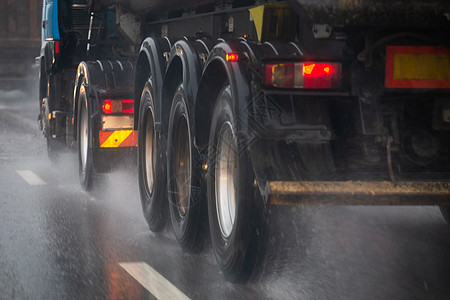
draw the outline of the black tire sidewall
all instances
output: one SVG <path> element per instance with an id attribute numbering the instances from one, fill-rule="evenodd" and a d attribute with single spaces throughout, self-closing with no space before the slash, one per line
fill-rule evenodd
<path id="1" fill-rule="evenodd" d="M 163 229 L 165 222 L 165 211 L 164 204 L 167 196 L 166 183 L 166 176 L 164 168 L 164 163 L 163 159 L 164 155 L 161 155 L 161 146 L 160 139 L 154 136 L 156 154 L 154 162 L 154 176 L 153 191 L 148 191 L 146 180 L 145 167 L 145 143 L 147 124 L 150 113 L 153 113 L 153 119 L 155 123 L 156 114 L 152 87 L 150 83 L 146 83 L 142 92 L 140 104 L 138 126 L 138 175 L 140 196 L 144 215 L 151 230 L 155 232 L 159 232 Z"/>
<path id="2" fill-rule="evenodd" d="M 47 138 L 46 136 L 47 147 L 47 151 L 48 157 L 51 163 L 55 163 L 58 161 L 61 151 L 62 145 L 57 140 L 52 137 L 48 136 Z"/>
<path id="3" fill-rule="evenodd" d="M 46 100 L 44 108 L 43 116 L 42 117 L 45 123 L 46 129 L 45 135 L 47 142 L 47 152 L 49 160 L 53 163 L 57 162 L 62 146 L 58 140 L 52 136 L 51 132 L 51 126 L 50 121 L 48 118 L 48 114 L 52 113 L 52 111 L 56 110 L 58 105 L 56 97 L 55 76 L 51 74 L 47 75 L 46 96 Z"/>
<path id="4" fill-rule="evenodd" d="M 193 252 L 199 249 L 200 235 L 199 228 L 201 209 L 203 204 L 201 191 L 201 161 L 193 143 L 193 128 L 192 120 L 183 86 L 181 83 L 174 94 L 174 96 L 169 118 L 168 145 L 167 173 L 169 208 L 172 226 L 177 240 L 184 252 Z M 183 114 L 186 120 L 189 132 L 190 164 L 190 180 L 188 206 L 184 215 L 180 214 L 175 195 L 176 190 L 174 186 L 177 167 L 174 162 L 175 150 L 175 143 L 174 139 L 176 135 L 175 131 L 178 126 L 180 118 Z"/>
<path id="5" fill-rule="evenodd" d="M 442 216 L 447 223 L 448 224 L 450 225 L 450 206 L 439 206 Z"/>
<path id="6" fill-rule="evenodd" d="M 41 117 L 43 121 L 44 135 L 45 133 L 46 138 L 52 139 L 50 124 L 50 120 L 49 120 L 48 116 L 52 111 L 56 109 L 56 101 L 55 80 L 55 76 L 48 74 L 46 77 L 45 92 L 45 96 L 46 100 L 45 103 L 40 102 L 42 106 L 41 111 L 42 115 Z"/>
<path id="7" fill-rule="evenodd" d="M 92 130 L 93 126 L 91 118 L 92 113 L 88 97 L 88 93 L 85 84 L 84 78 L 79 90 L 78 105 L 78 119 L 77 126 L 78 148 L 79 172 L 80 184 L 84 190 L 91 190 L 92 186 L 94 173 L 93 156 L 93 150 L 92 146 L 93 142 Z M 83 170 L 81 155 L 81 141 L 80 143 L 81 135 L 81 113 L 83 105 L 86 105 L 87 115 L 88 119 L 87 123 L 88 129 L 88 142 L 86 164 Z"/>
<path id="8" fill-rule="evenodd" d="M 256 259 L 256 231 L 253 225 L 253 211 L 255 200 L 255 189 L 253 185 L 254 176 L 251 170 L 251 165 L 248 150 L 244 149 L 245 143 L 241 144 L 236 142 L 237 149 L 236 160 L 235 183 L 236 197 L 236 213 L 235 222 L 230 236 L 226 238 L 222 235 L 217 216 L 215 184 L 215 173 L 217 149 L 219 136 L 222 124 L 229 121 L 232 125 L 234 133 L 237 134 L 236 129 L 236 119 L 232 110 L 232 102 L 230 88 L 226 87 L 221 92 L 217 101 L 212 118 L 208 152 L 208 175 L 207 179 L 208 205 L 209 222 L 212 242 L 217 262 L 229 281 L 240 282 L 247 280 L 250 274 Z"/>

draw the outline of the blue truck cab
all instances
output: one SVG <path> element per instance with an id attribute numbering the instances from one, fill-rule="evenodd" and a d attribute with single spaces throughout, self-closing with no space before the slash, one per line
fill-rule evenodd
<path id="1" fill-rule="evenodd" d="M 59 54 L 59 46 L 60 36 L 58 22 L 58 0 L 43 0 L 42 18 L 41 39 L 41 45 L 40 60 L 44 59 L 44 63 L 48 63 L 45 67 L 45 72 L 50 66 L 51 68 L 51 63 L 55 63 L 55 54 Z"/>
<path id="2" fill-rule="evenodd" d="M 57 144 L 53 142 L 52 137 L 56 133 L 50 128 L 52 127 L 50 113 L 58 107 L 56 98 L 55 74 L 55 70 L 54 66 L 56 65 L 60 50 L 60 36 L 58 23 L 58 0 L 44 0 L 42 9 L 41 38 L 41 48 L 40 55 L 38 59 L 40 65 L 39 80 L 39 100 L 40 112 L 38 118 L 39 124 L 42 131 L 47 140 L 48 149 L 52 148 L 56 148 Z"/>
<path id="3" fill-rule="evenodd" d="M 57 8 L 58 4 L 58 0 L 46 0 L 43 4 L 43 18 L 42 35 L 43 39 L 48 41 L 59 40 L 60 38 L 58 26 L 58 12 Z"/>

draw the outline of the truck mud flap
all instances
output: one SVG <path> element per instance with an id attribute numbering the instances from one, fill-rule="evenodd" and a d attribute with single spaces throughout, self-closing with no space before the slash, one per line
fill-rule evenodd
<path id="1" fill-rule="evenodd" d="M 264 197 L 265 196 L 269 204 L 278 205 L 381 205 L 450 205 L 450 182 L 403 182 L 373 181 L 368 182 L 358 181 L 272 181 L 267 184 Z"/>
<path id="2" fill-rule="evenodd" d="M 113 148 L 100 148 L 94 149 L 93 153 L 94 159 L 94 168 L 96 173 L 107 173 L 123 169 L 134 169 L 137 165 L 137 147 L 117 147 Z"/>

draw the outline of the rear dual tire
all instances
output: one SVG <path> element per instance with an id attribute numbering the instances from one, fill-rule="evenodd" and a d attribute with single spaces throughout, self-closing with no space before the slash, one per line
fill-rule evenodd
<path id="1" fill-rule="evenodd" d="M 88 191 L 92 189 L 94 180 L 93 150 L 92 121 L 91 117 L 92 113 L 89 103 L 88 96 L 86 91 L 85 80 L 83 79 L 79 92 L 78 105 L 78 120 L 77 125 L 78 147 L 79 173 L 79 177 L 81 186 L 84 190 Z"/>
<path id="2" fill-rule="evenodd" d="M 179 85 L 174 95 L 169 117 L 167 147 L 167 176 L 165 177 L 163 148 L 155 130 L 155 108 L 151 86 L 147 83 L 142 94 L 139 119 L 139 184 L 144 214 L 152 231 L 160 231 L 163 227 L 165 219 L 165 199 L 169 198 L 169 210 L 171 222 L 176 239 L 184 252 L 195 252 L 201 249 L 203 229 L 202 222 L 207 213 L 202 192 L 204 185 L 203 161 L 194 144 L 194 130 L 191 113 L 183 85 Z M 227 85 L 220 93 L 214 110 L 211 127 L 208 161 L 207 190 L 209 223 L 213 247 L 218 265 L 228 280 L 235 282 L 246 282 L 249 277 L 260 253 L 262 222 L 262 201 L 259 199 L 249 154 L 245 144 L 238 143 L 236 121 L 232 108 L 231 88 Z"/>
<path id="3" fill-rule="evenodd" d="M 165 153 L 161 140 L 157 138 L 155 114 L 156 110 L 151 83 L 147 83 L 143 90 L 141 98 L 138 129 L 139 140 L 138 145 L 138 161 L 139 187 L 144 215 L 151 230 L 155 232 L 160 232 L 164 228 L 167 212 L 167 198 L 169 205 L 170 219 L 176 239 L 184 252 L 197 252 L 201 247 L 199 228 L 202 210 L 201 197 L 201 184 L 199 180 L 201 176 L 201 164 L 197 164 L 199 160 L 193 143 L 191 122 L 183 86 L 179 86 L 175 92 L 169 118 L 167 154 L 167 162 L 164 158 Z"/>
<path id="4" fill-rule="evenodd" d="M 165 155 L 162 151 L 161 139 L 157 138 L 155 115 L 155 106 L 152 86 L 150 83 L 146 83 L 141 95 L 139 115 L 138 132 L 138 167 L 139 187 L 143 212 L 149 227 L 154 232 L 160 232 L 164 227 L 165 223 L 167 194 L 166 183 L 166 176 L 163 159 Z"/>
<path id="5" fill-rule="evenodd" d="M 52 163 L 56 163 L 58 160 L 60 156 L 62 151 L 63 145 L 55 139 L 50 136 L 48 136 L 46 137 L 47 147 L 47 154 L 49 159 Z"/>
<path id="6" fill-rule="evenodd" d="M 217 263 L 227 279 L 233 282 L 246 282 L 251 274 L 259 254 L 261 240 L 259 234 L 262 228 L 262 200 L 258 198 L 258 192 L 254 183 L 254 176 L 246 142 L 240 143 L 236 119 L 232 107 L 232 99 L 230 86 L 226 86 L 219 95 L 215 107 L 212 119 L 208 153 L 208 170 L 207 185 L 209 222 L 213 247 Z"/>
<path id="7" fill-rule="evenodd" d="M 194 144 L 192 120 L 192 116 L 189 112 L 188 105 L 183 85 L 180 83 L 174 95 L 169 120 L 167 175 L 169 206 L 170 217 L 174 233 L 177 240 L 184 252 L 195 252 L 201 249 L 201 239 L 202 235 L 200 225 L 203 216 L 202 211 L 204 207 L 202 188 L 202 183 L 201 160 Z"/>
<path id="8" fill-rule="evenodd" d="M 42 91 L 41 92 L 44 96 L 41 101 L 41 111 L 40 120 L 42 129 L 46 138 L 47 146 L 47 154 L 49 159 L 51 163 L 56 163 L 59 157 L 62 150 L 62 144 L 52 137 L 50 125 L 50 120 L 48 116 L 57 108 L 56 105 L 55 76 L 51 75 L 47 75 L 47 78 L 45 87 L 41 87 Z"/>

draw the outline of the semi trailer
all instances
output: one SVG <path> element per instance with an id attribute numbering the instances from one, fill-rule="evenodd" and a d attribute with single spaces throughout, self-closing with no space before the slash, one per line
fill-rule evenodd
<path id="1" fill-rule="evenodd" d="M 301 0 L 275 1 L 243 0 L 226 1 L 206 0 L 185 1 L 93 0 L 44 0 L 41 45 L 40 65 L 39 122 L 48 143 L 48 154 L 53 160 L 65 146 L 78 152 L 80 183 L 85 190 L 94 186 L 97 174 L 112 170 L 126 159 L 132 164 L 137 162 L 138 181 L 143 212 L 150 229 L 158 233 L 170 222 L 176 239 L 184 252 L 198 252 L 209 230 L 217 264 L 228 280 L 245 283 L 263 251 L 269 205 L 438 205 L 446 221 L 450 221 L 450 69 L 450 3 L 445 0 L 409 1 L 358 0 Z"/>

